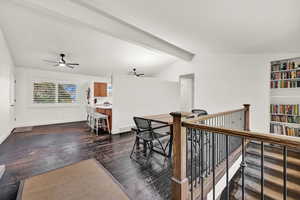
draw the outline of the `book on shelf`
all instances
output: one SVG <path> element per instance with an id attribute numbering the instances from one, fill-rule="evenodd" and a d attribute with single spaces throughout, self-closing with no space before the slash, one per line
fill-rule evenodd
<path id="1" fill-rule="evenodd" d="M 279 62 L 281 61 L 277 62 L 273 62 L 271 65 L 271 69 L 272 73 L 274 71 L 281 71 L 290 70 L 297 69 L 299 68 L 300 70 L 300 64 L 299 62 L 291 61 Z"/>
<path id="2" fill-rule="evenodd" d="M 278 81 L 271 80 L 270 85 L 271 88 L 300 88 L 300 79 L 291 80 L 293 79 L 289 80 L 276 80 Z"/>
<path id="3" fill-rule="evenodd" d="M 290 79 L 299 79 L 300 77 L 300 67 L 299 70 L 292 71 L 280 72 L 275 72 L 271 73 L 271 80 L 275 80 Z"/>
<path id="4" fill-rule="evenodd" d="M 279 124 L 270 124 L 270 132 L 273 133 L 282 135 L 295 136 L 299 137 L 300 135 L 300 128 L 294 128 Z"/>
<path id="5" fill-rule="evenodd" d="M 300 115 L 300 113 L 299 109 L 300 105 L 298 104 L 291 104 L 287 105 L 283 104 L 271 104 L 270 107 L 270 113 L 274 115 L 278 114 L 291 115 Z"/>
<path id="6" fill-rule="evenodd" d="M 300 124 L 300 116 L 294 116 L 278 115 L 271 115 L 271 121 L 275 122 L 279 122 L 288 123 Z"/>

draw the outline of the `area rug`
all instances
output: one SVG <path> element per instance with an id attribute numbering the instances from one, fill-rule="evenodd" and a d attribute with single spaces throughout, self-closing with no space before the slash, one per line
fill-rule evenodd
<path id="1" fill-rule="evenodd" d="M 89 159 L 69 166 L 32 177 L 21 182 L 21 184 L 17 200 L 58 200 L 60 199 L 67 200 L 129 200 L 127 195 L 122 188 L 122 187 L 103 166 L 94 159 Z"/>

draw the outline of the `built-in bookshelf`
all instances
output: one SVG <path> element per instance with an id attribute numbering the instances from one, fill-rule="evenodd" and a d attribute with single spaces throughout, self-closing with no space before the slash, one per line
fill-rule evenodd
<path id="1" fill-rule="evenodd" d="M 300 136 L 300 58 L 291 58 L 293 59 L 280 60 L 271 62 L 271 73 L 270 80 L 271 93 L 270 116 L 270 132 L 277 134 L 293 136 Z"/>
<path id="2" fill-rule="evenodd" d="M 277 61 L 271 62 L 271 82 L 270 84 L 271 88 L 300 88 L 300 62 L 297 62 L 296 59 L 295 60 L 291 60 Z"/>

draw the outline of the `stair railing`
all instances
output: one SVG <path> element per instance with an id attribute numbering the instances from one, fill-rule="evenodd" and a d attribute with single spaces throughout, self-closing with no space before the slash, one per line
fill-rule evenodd
<path id="1" fill-rule="evenodd" d="M 267 133 L 249 132 L 250 104 L 245 104 L 244 108 L 195 118 L 177 112 L 172 114 L 174 123 L 173 126 L 173 152 L 172 191 L 172 199 L 176 200 L 199 199 L 217 199 L 221 191 L 216 191 L 216 185 L 224 175 L 226 180 L 225 191 L 225 199 L 229 199 L 229 185 L 230 177 L 234 172 L 230 171 L 236 163 L 240 164 L 242 184 L 241 199 L 245 200 L 245 170 L 246 164 L 245 160 L 246 146 L 247 142 L 252 141 L 259 141 L 261 146 L 261 199 L 264 199 L 264 143 L 277 144 L 283 146 L 283 182 L 284 190 L 282 199 L 286 200 L 287 196 L 287 147 L 300 147 L 300 139 L 295 137 L 278 135 Z"/>

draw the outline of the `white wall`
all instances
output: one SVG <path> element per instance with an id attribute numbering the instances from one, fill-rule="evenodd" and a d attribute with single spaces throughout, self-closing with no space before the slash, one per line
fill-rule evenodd
<path id="1" fill-rule="evenodd" d="M 201 108 L 206 109 L 209 113 L 213 113 L 223 111 L 239 108 L 244 104 L 247 103 L 251 104 L 251 129 L 258 131 L 269 131 L 269 95 L 270 91 L 269 87 L 270 73 L 270 61 L 294 56 L 296 55 L 213 55 L 209 56 L 196 56 L 192 62 L 178 62 L 167 68 L 156 76 L 163 79 L 177 81 L 179 80 L 179 76 L 184 74 L 195 73 L 195 108 Z"/>
<path id="2" fill-rule="evenodd" d="M 6 139 L 12 130 L 14 125 L 13 124 L 13 107 L 10 106 L 11 102 L 14 102 L 11 98 L 12 94 L 10 93 L 12 92 L 11 87 L 14 80 L 13 81 L 14 68 L 14 64 L 9 51 L 4 35 L 1 29 L 0 30 L 0 83 L 1 87 L 0 104 L 0 144 Z"/>
<path id="3" fill-rule="evenodd" d="M 17 82 L 16 89 L 16 97 L 17 101 L 16 106 L 16 127 L 24 126 L 45 125 L 45 124 L 62 123 L 68 122 L 86 120 L 86 92 L 91 83 L 95 81 L 100 81 L 108 82 L 110 78 L 101 77 L 97 77 L 67 73 L 46 71 L 27 68 L 16 67 L 16 78 Z M 32 105 L 31 101 L 32 97 L 32 91 L 31 87 L 32 81 L 36 79 L 41 79 L 61 81 L 69 81 L 78 85 L 79 91 L 79 100 L 78 105 L 64 105 L 48 106 L 42 105 L 40 106 Z"/>
<path id="4" fill-rule="evenodd" d="M 163 81 L 155 78 L 138 78 L 131 76 L 114 76 L 112 84 L 113 86 L 113 92 L 112 96 L 113 100 L 113 117 L 112 121 L 113 127 L 113 133 L 115 133 L 130 130 L 130 127 L 134 125 L 133 118 L 135 116 L 144 116 L 148 115 L 161 114 L 173 112 L 179 110 L 179 84 L 176 82 Z"/>

